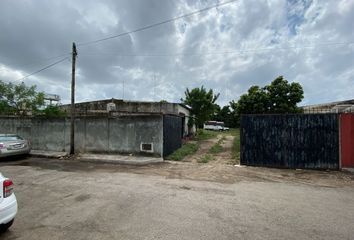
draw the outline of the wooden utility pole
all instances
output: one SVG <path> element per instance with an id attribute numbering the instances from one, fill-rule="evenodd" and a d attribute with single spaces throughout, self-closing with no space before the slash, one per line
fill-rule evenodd
<path id="1" fill-rule="evenodd" d="M 75 138 L 74 134 L 75 126 L 75 67 L 77 54 L 76 47 L 75 43 L 73 43 L 72 48 L 72 73 L 71 92 L 71 119 L 70 138 L 70 154 L 74 154 L 75 152 L 75 148 L 74 144 Z"/>

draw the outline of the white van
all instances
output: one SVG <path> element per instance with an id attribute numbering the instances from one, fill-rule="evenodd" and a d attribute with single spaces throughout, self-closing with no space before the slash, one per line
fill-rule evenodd
<path id="1" fill-rule="evenodd" d="M 222 131 L 229 130 L 229 128 L 225 126 L 224 122 L 214 121 L 208 121 L 206 122 L 205 122 L 203 127 L 206 131 L 207 130 Z"/>

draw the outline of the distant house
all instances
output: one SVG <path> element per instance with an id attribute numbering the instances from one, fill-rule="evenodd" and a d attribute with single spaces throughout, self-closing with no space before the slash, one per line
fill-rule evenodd
<path id="1" fill-rule="evenodd" d="M 303 106 L 302 108 L 305 114 L 306 113 L 310 114 L 313 113 L 347 113 L 354 112 L 354 99 L 351 100 L 341 101 L 326 103 L 313 105 Z"/>
<path id="2" fill-rule="evenodd" d="M 76 115 L 80 116 L 101 116 L 105 115 L 116 116 L 144 114 L 156 114 L 171 115 L 180 116 L 182 120 L 182 136 L 187 136 L 195 133 L 195 126 L 189 127 L 188 123 L 193 116 L 191 116 L 191 108 L 184 104 L 180 103 L 158 102 L 130 101 L 119 99 L 111 98 L 113 99 L 109 99 L 92 101 L 76 103 L 75 108 Z M 69 103 L 65 105 L 61 105 L 61 108 L 68 113 L 70 113 L 71 106 Z"/>

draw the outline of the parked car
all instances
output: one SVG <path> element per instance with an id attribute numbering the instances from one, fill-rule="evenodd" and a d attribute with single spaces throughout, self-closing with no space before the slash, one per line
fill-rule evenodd
<path id="1" fill-rule="evenodd" d="M 29 154 L 31 150 L 30 142 L 21 137 L 15 134 L 0 134 L 0 158 L 3 157 L 18 155 L 22 155 Z"/>
<path id="2" fill-rule="evenodd" d="M 5 231 L 13 224 L 15 216 L 16 216 L 17 212 L 17 208 L 18 208 L 15 194 L 13 192 L 13 183 L 10 179 L 6 178 L 0 173 L 0 185 L 2 186 L 2 190 L 0 192 L 0 232 L 4 232 Z"/>

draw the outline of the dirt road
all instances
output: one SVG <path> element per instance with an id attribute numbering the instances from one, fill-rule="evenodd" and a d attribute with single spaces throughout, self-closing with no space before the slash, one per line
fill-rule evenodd
<path id="1" fill-rule="evenodd" d="M 211 160 L 207 162 L 209 163 L 208 164 L 214 165 L 225 164 L 234 164 L 236 163 L 235 159 L 232 159 L 232 147 L 234 138 L 235 137 L 227 134 L 218 134 L 216 137 L 201 141 L 198 142 L 199 146 L 198 151 L 194 154 L 190 156 L 188 156 L 182 161 L 187 162 L 197 163 L 200 162 L 207 155 L 208 155 L 212 156 Z M 219 142 L 222 148 L 222 151 L 218 153 L 211 153 L 209 152 L 212 147 Z"/>

